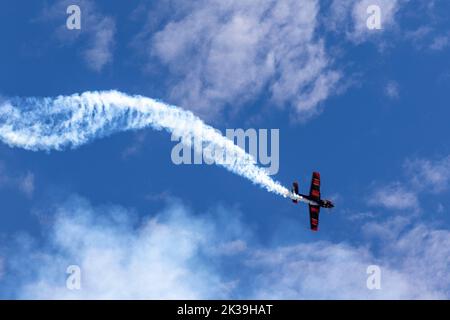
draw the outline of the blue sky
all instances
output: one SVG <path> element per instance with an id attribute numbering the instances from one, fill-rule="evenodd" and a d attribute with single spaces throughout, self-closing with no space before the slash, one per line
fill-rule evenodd
<path id="1" fill-rule="evenodd" d="M 359 298 L 450 298 L 450 251 L 449 210 L 450 153 L 449 136 L 450 25 L 445 13 L 450 9 L 446 1 L 371 0 L 321 1 L 199 1 L 193 5 L 179 1 L 135 2 L 85 1 L 5 1 L 0 12 L 0 97 L 48 97 L 108 89 L 150 97 L 190 110 L 223 133 L 228 128 L 280 129 L 279 173 L 272 177 L 286 186 L 298 178 L 302 192 L 307 192 L 312 170 L 322 172 L 322 193 L 337 202 L 331 214 L 321 212 L 319 232 L 310 233 L 307 210 L 215 165 L 173 165 L 170 155 L 175 144 L 167 132 L 148 129 L 118 133 L 63 151 L 30 151 L 0 143 L 0 298 Z M 365 9 L 373 3 L 382 9 L 382 30 L 367 30 Z M 82 30 L 66 30 L 67 5 L 78 4 L 82 10 Z M 82 290 L 66 289 L 66 267 L 79 264 L 82 272 Z M 381 290 L 366 289 L 367 266 L 378 265 L 381 270 Z"/>

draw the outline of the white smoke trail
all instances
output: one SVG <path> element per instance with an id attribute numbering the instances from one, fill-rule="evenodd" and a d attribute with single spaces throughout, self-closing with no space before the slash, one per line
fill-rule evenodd
<path id="1" fill-rule="evenodd" d="M 149 127 L 158 130 L 164 129 L 173 134 L 180 137 L 182 142 L 190 145 L 192 136 L 201 138 L 202 144 L 193 144 L 195 152 L 199 152 L 230 171 L 246 178 L 270 191 L 286 197 L 288 190 L 269 176 L 263 168 L 258 167 L 253 157 L 214 129 L 204 123 L 191 112 L 142 96 L 132 96 L 116 91 L 103 91 L 101 92 L 86 92 L 79 95 L 61 96 L 54 98 L 12 98 L 0 102 L 0 139 L 10 146 L 36 151 L 41 150 L 61 150 L 68 147 L 75 148 L 98 138 L 118 132 Z M 214 152 L 207 154 L 202 150 L 207 149 L 214 150 L 224 150 L 227 161 L 223 162 L 223 153 Z"/>

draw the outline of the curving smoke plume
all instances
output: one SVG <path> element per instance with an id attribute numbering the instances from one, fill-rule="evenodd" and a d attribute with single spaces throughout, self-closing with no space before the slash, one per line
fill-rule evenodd
<path id="1" fill-rule="evenodd" d="M 143 96 L 132 96 L 116 91 L 103 91 L 99 92 L 88 92 L 66 96 L 59 96 L 55 98 L 13 98 L 0 101 L 0 139 L 9 146 L 22 148 L 33 151 L 46 150 L 62 150 L 66 148 L 75 148 L 96 139 L 118 132 L 149 127 L 158 130 L 164 129 L 173 134 L 180 137 L 182 142 L 192 146 L 192 137 L 202 141 L 201 145 L 193 143 L 194 150 L 230 171 L 244 177 L 274 193 L 284 196 L 288 195 L 288 190 L 270 177 L 263 168 L 258 167 L 254 158 L 221 134 L 190 112 Z M 204 150 L 214 150 L 217 152 L 204 152 Z"/>

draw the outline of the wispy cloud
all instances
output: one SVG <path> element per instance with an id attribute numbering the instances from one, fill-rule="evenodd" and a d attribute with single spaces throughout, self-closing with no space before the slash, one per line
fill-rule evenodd
<path id="1" fill-rule="evenodd" d="M 384 91 L 386 96 L 392 99 L 398 99 L 400 96 L 399 86 L 397 82 L 391 80 L 390 82 L 389 80 L 384 89 Z"/>
<path id="2" fill-rule="evenodd" d="M 448 190 L 450 182 L 450 156 L 446 156 L 438 159 L 414 158 L 407 159 L 403 165 L 404 174 L 405 178 L 401 181 L 390 182 L 376 187 L 367 199 L 369 205 L 383 207 L 387 209 L 402 210 L 407 210 L 417 213 L 420 209 L 419 194 L 438 194 Z"/>
<path id="3" fill-rule="evenodd" d="M 377 254 L 368 247 L 325 241 L 266 247 L 256 242 L 247 226 L 243 224 L 238 210 L 220 207 L 211 209 L 206 215 L 191 212 L 184 204 L 174 200 L 161 212 L 139 222 L 133 212 L 117 206 L 94 207 L 84 199 L 74 197 L 56 207 L 54 224 L 46 234 L 45 245 L 41 247 L 29 240 L 17 247 L 12 246 L 5 256 L 8 273 L 3 282 L 13 297 L 36 299 L 120 298 L 131 299 L 166 298 L 220 298 L 343 299 L 349 298 L 366 299 L 395 299 L 448 298 L 449 277 L 450 232 L 419 224 L 399 224 L 402 232 L 372 233 L 380 247 Z M 66 267 L 75 264 L 81 267 L 81 290 L 68 290 L 65 285 Z M 381 290 L 369 290 L 366 286 L 368 265 L 377 264 L 382 269 Z M 237 271 L 221 269 L 223 264 L 232 264 Z M 379 230 L 392 230 L 392 226 L 379 223 Z"/>
<path id="4" fill-rule="evenodd" d="M 255 294 L 256 298 L 269 299 L 405 299 L 430 298 L 445 298 L 445 291 L 434 291 L 427 288 L 421 281 L 424 277 L 419 280 L 414 279 L 415 274 L 409 274 L 402 269 L 390 265 L 390 258 L 376 259 L 371 252 L 362 247 L 354 247 L 343 244 L 333 244 L 325 242 L 319 242 L 312 246 L 307 244 L 264 251 L 255 254 L 253 262 L 255 267 L 264 268 L 267 272 L 260 276 L 260 282 Z M 381 290 L 369 290 L 366 285 L 367 277 L 366 272 L 368 265 L 379 265 L 381 272 Z M 278 270 L 270 273 L 269 270 Z"/>
<path id="5" fill-rule="evenodd" d="M 224 249 L 228 257 L 235 252 L 242 249 L 240 235 L 233 233 L 240 226 L 234 226 L 233 212 L 227 212 L 231 217 L 227 222 L 226 228 L 222 228 L 212 220 L 196 217 L 185 207 L 173 199 L 164 211 L 137 224 L 132 211 L 117 206 L 93 207 L 83 198 L 73 197 L 66 202 L 56 206 L 55 221 L 49 233 L 48 242 L 45 249 L 36 247 L 33 242 L 19 254 L 13 253 L 7 256 L 8 265 L 18 267 L 26 265 L 30 272 L 15 270 L 20 276 L 12 281 L 21 286 L 10 288 L 20 298 L 45 299 L 105 298 L 141 299 L 148 298 L 161 299 L 168 298 L 177 299 L 222 298 L 228 295 L 225 289 L 228 283 L 219 274 L 214 265 L 208 262 L 210 258 L 221 253 Z M 82 290 L 68 290 L 65 282 L 66 270 L 69 265 L 76 265 L 81 268 Z M 220 221 L 221 209 L 217 208 L 211 213 Z"/>
<path id="6" fill-rule="evenodd" d="M 115 21 L 110 17 L 106 17 L 95 14 L 92 16 L 87 16 L 88 22 L 93 24 L 92 31 L 87 30 L 92 33 L 89 47 L 82 53 L 89 67 L 93 70 L 99 72 L 108 64 L 112 62 L 113 58 L 113 54 L 115 29 Z"/>
<path id="7" fill-rule="evenodd" d="M 417 46 L 430 34 L 434 31 L 433 30 L 430 26 L 421 26 L 413 30 L 405 31 L 405 38 L 410 41 Z"/>
<path id="8" fill-rule="evenodd" d="M 194 109 L 203 116 L 211 117 L 221 112 L 225 107 L 232 108 L 233 112 L 266 92 L 271 96 L 273 104 L 280 107 L 289 106 L 302 121 L 320 112 L 319 104 L 332 94 L 340 77 L 340 73 L 333 69 L 331 60 L 325 51 L 324 41 L 316 33 L 319 5 L 317 0 L 296 1 L 290 0 L 281 2 L 270 0 L 259 0 L 251 2 L 231 1 L 199 1 L 188 5 L 174 0 L 177 9 L 175 15 L 167 21 L 154 34 L 145 29 L 138 36 L 150 64 L 156 59 L 165 65 L 170 72 L 172 82 L 170 94 L 171 98 L 187 108 Z"/>
<path id="9" fill-rule="evenodd" d="M 75 44 L 83 46 L 82 56 L 89 68 L 99 73 L 107 65 L 113 61 L 113 51 L 115 43 L 114 39 L 116 30 L 115 21 L 112 17 L 100 13 L 93 1 L 89 0 L 79 0 L 75 1 L 69 0 L 60 0 L 50 6 L 46 6 L 43 11 L 40 19 L 46 21 L 57 21 L 61 24 L 55 29 L 55 34 L 59 42 L 64 45 L 71 45 Z M 81 12 L 81 30 L 68 30 L 65 23 L 65 17 L 69 17 L 66 13 L 66 8 L 70 5 L 79 5 Z"/>
<path id="10" fill-rule="evenodd" d="M 388 209 L 403 210 L 417 210 L 419 207 L 419 202 L 417 196 L 415 192 L 409 190 L 399 182 L 388 184 L 380 187 L 369 197 L 368 201 L 370 205 L 381 206 Z"/>
<path id="11" fill-rule="evenodd" d="M 428 1 L 422 0 L 420 1 L 409 1 L 405 11 L 408 16 L 409 25 L 405 25 L 403 29 L 404 39 L 411 42 L 411 43 L 416 50 L 435 51 L 435 52 L 445 50 L 450 44 L 450 33 L 448 29 L 447 22 L 448 3 L 440 1 Z M 413 28 L 410 27 L 412 24 Z"/>
<path id="12" fill-rule="evenodd" d="M 131 144 L 126 147 L 122 152 L 122 159 L 126 159 L 139 153 L 143 146 L 145 142 L 146 134 L 145 132 L 139 132 L 134 135 L 132 142 L 131 143 Z"/>
<path id="13" fill-rule="evenodd" d="M 34 180 L 35 178 L 33 173 L 29 172 L 27 172 L 27 174 L 19 178 L 18 183 L 20 190 L 30 198 L 31 198 L 34 192 L 35 184 L 34 185 Z"/>
<path id="14" fill-rule="evenodd" d="M 4 275 L 4 264 L 3 259 L 0 255 L 0 282 L 3 277 Z"/>
<path id="15" fill-rule="evenodd" d="M 432 24 L 430 25 L 421 26 L 414 30 L 409 31 L 405 31 L 405 38 L 411 42 L 413 46 L 416 50 L 429 50 L 438 52 L 443 50 L 447 48 L 450 44 L 450 33 L 447 31 L 442 32 L 441 29 Z"/>
<path id="16" fill-rule="evenodd" d="M 396 24 L 395 17 L 403 4 L 408 1 L 400 0 L 333 0 L 330 7 L 328 14 L 324 23 L 328 29 L 338 33 L 344 33 L 348 40 L 358 43 L 368 40 L 375 39 L 379 40 L 379 37 L 377 37 L 388 30 L 392 30 Z M 381 30 L 372 30 L 367 27 L 367 22 L 369 15 L 366 8 L 373 5 L 380 7 L 381 21 Z"/>
<path id="17" fill-rule="evenodd" d="M 33 195 L 35 187 L 35 175 L 29 171 L 25 174 L 16 172 L 11 172 L 4 162 L 0 160 L 0 188 L 4 187 L 9 188 L 15 189 L 21 192 L 29 198 L 31 198 Z"/>
<path id="18" fill-rule="evenodd" d="M 405 163 L 404 167 L 414 187 L 422 191 L 425 191 L 433 193 L 439 193 L 447 190 L 450 182 L 450 156 L 439 159 L 431 160 L 422 158 L 408 159 Z"/>
<path id="19" fill-rule="evenodd" d="M 443 50 L 443 49 L 447 48 L 450 44 L 450 34 L 448 35 L 440 35 L 435 37 L 430 45 L 430 49 L 437 51 Z"/>

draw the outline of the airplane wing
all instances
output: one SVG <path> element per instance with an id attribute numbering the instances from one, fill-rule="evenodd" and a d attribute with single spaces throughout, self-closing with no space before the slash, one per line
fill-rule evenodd
<path id="1" fill-rule="evenodd" d="M 311 230 L 316 231 L 318 230 L 319 218 L 320 207 L 318 206 L 309 205 L 310 223 Z"/>
<path id="2" fill-rule="evenodd" d="M 320 200 L 320 173 L 316 172 L 313 172 L 313 173 L 310 190 L 310 196 L 312 199 L 317 201 Z"/>

